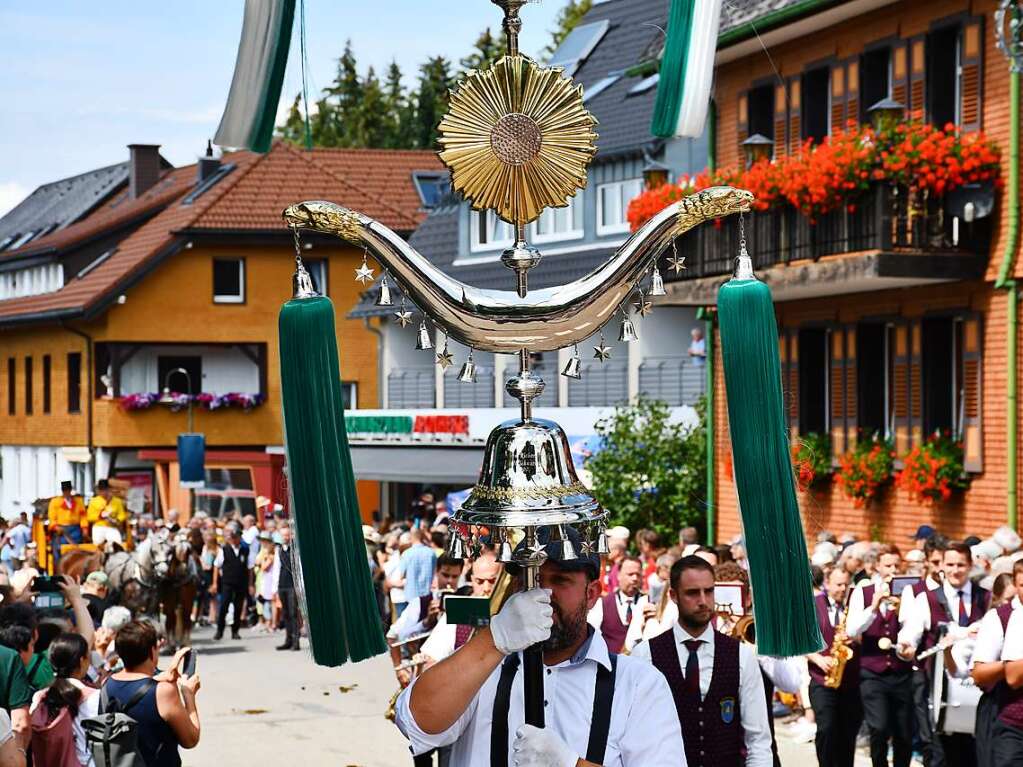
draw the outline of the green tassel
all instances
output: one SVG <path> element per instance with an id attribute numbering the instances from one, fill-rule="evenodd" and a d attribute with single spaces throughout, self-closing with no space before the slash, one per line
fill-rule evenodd
<path id="1" fill-rule="evenodd" d="M 732 279 L 720 288 L 717 301 L 733 461 L 753 593 L 758 652 L 767 656 L 785 657 L 817 652 L 823 645 L 812 598 L 812 586 L 806 546 L 797 500 L 783 405 L 777 325 L 769 287 L 755 278 L 744 252 L 748 273 Z"/>
<path id="2" fill-rule="evenodd" d="M 314 659 L 320 666 L 339 666 L 348 660 L 359 661 L 384 652 L 386 648 L 369 569 L 344 418 L 333 305 L 327 297 L 295 298 L 282 307 L 279 323 L 282 396 L 291 509 L 296 522 L 296 542 L 300 563 L 300 581 Z"/>

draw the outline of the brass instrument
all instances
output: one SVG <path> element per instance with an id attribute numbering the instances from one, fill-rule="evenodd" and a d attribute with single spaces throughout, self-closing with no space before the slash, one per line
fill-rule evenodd
<path id="1" fill-rule="evenodd" d="M 730 632 L 730 636 L 743 642 L 750 644 L 756 644 L 754 615 L 750 614 L 746 614 L 738 618 Z"/>
<path id="2" fill-rule="evenodd" d="M 891 594 L 891 586 L 892 578 L 890 577 L 885 580 L 885 587 L 888 593 L 882 601 L 889 606 L 889 608 L 897 612 L 899 611 L 901 603 L 901 596 Z"/>
<path id="3" fill-rule="evenodd" d="M 847 612 L 843 611 L 842 617 L 835 629 L 835 635 L 829 651 L 830 657 L 834 658 L 835 664 L 825 672 L 824 687 L 835 689 L 841 685 L 846 666 L 853 656 L 853 651 L 846 630 Z"/>
<path id="4" fill-rule="evenodd" d="M 426 662 L 426 657 L 418 653 L 410 659 L 403 662 L 394 667 L 396 672 L 403 670 L 411 670 L 413 679 L 417 676 L 422 667 Z M 405 688 L 399 687 L 389 701 L 388 707 L 385 713 L 385 719 L 394 723 L 396 716 L 396 703 L 399 696 Z M 423 635 L 417 638 L 422 639 Z"/>

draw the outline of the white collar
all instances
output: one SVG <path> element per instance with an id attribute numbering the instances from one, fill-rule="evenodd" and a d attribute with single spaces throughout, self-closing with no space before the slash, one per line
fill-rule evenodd
<path id="1" fill-rule="evenodd" d="M 1023 603 L 1018 596 L 1014 596 L 1011 601 L 1012 610 L 1019 609 L 1023 607 Z"/>
<path id="2" fill-rule="evenodd" d="M 962 587 L 958 588 L 951 585 L 948 581 L 944 581 L 943 584 L 946 596 L 950 599 L 954 596 L 958 596 L 960 590 L 963 594 L 964 599 L 969 600 L 972 596 L 972 582 L 968 580 Z"/>
<path id="3" fill-rule="evenodd" d="M 551 667 L 555 668 L 576 666 L 587 661 L 592 661 L 611 671 L 610 657 L 607 645 L 601 633 L 590 628 L 588 640 L 580 647 L 575 656 Z"/>
<path id="4" fill-rule="evenodd" d="M 677 644 L 683 644 L 687 641 L 698 640 L 706 643 L 709 648 L 713 649 L 715 644 L 715 631 L 710 623 L 700 636 L 693 636 L 688 632 L 676 621 L 673 625 L 674 636 Z"/>

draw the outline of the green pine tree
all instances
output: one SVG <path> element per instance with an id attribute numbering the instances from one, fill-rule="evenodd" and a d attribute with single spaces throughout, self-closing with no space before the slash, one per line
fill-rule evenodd
<path id="1" fill-rule="evenodd" d="M 302 94 L 300 93 L 295 96 L 293 103 L 289 109 L 288 115 L 283 125 L 277 127 L 277 136 L 287 142 L 297 145 L 304 146 L 305 142 L 305 122 L 304 115 L 301 105 Z"/>
<path id="2" fill-rule="evenodd" d="M 388 68 L 384 90 L 385 134 L 382 146 L 386 148 L 410 148 L 414 146 L 412 133 L 413 115 L 413 109 L 402 83 L 402 72 L 396 61 L 392 61 Z"/>
<path id="3" fill-rule="evenodd" d="M 542 53 L 542 58 L 547 61 L 553 53 L 590 9 L 592 5 L 592 0 L 570 0 L 559 13 L 556 20 L 556 27 L 551 33 L 551 42 Z"/>
<path id="4" fill-rule="evenodd" d="M 479 36 L 474 44 L 473 51 L 467 56 L 460 60 L 461 70 L 482 69 L 487 68 L 508 51 L 502 35 L 494 38 L 488 26 Z"/>
<path id="5" fill-rule="evenodd" d="M 452 84 L 449 62 L 442 55 L 431 58 L 420 67 L 420 75 L 418 89 L 415 99 L 415 109 L 414 138 L 416 146 L 423 148 L 435 148 L 438 135 L 437 125 L 447 110 L 449 99 L 449 90 Z"/>
<path id="6" fill-rule="evenodd" d="M 356 126 L 352 146 L 377 148 L 385 146 L 388 132 L 388 116 L 386 112 L 386 98 L 385 93 L 372 67 L 370 67 L 360 85 L 362 95 L 357 112 Z"/>
<path id="7" fill-rule="evenodd" d="M 338 61 L 337 73 L 334 80 L 325 90 L 325 94 L 333 98 L 334 102 L 333 118 L 335 123 L 335 130 L 340 146 L 358 146 L 360 107 L 363 95 L 363 86 L 358 73 L 357 63 L 350 40 L 347 40 L 343 54 Z"/>

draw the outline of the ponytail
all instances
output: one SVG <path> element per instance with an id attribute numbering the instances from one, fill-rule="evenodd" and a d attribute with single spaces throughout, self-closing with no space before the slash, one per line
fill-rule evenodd
<path id="1" fill-rule="evenodd" d="M 56 637 L 49 646 L 48 655 L 56 677 L 46 692 L 44 700 L 51 721 L 59 715 L 62 709 L 67 708 L 72 718 L 77 715 L 82 696 L 81 690 L 70 680 L 79 669 L 82 661 L 88 654 L 88 643 L 81 635 L 73 633 L 63 633 Z"/>

